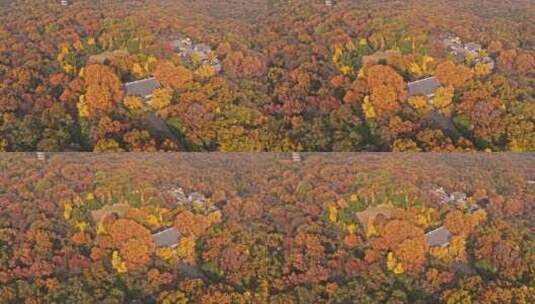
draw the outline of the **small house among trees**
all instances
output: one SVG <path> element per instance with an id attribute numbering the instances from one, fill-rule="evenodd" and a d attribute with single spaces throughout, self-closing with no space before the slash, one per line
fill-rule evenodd
<path id="1" fill-rule="evenodd" d="M 432 247 L 445 247 L 449 245 L 449 242 L 452 236 L 450 232 L 446 227 L 442 226 L 425 234 L 426 240 L 429 246 Z"/>
<path id="2" fill-rule="evenodd" d="M 466 51 L 470 52 L 474 54 L 477 54 L 482 48 L 480 44 L 472 42 L 470 42 L 465 45 L 465 47 Z"/>
<path id="3" fill-rule="evenodd" d="M 124 84 L 124 88 L 126 96 L 138 96 L 144 99 L 144 100 L 148 100 L 152 95 L 152 94 L 156 89 L 160 88 L 160 83 L 153 77 L 148 78 L 144 79 L 127 83 Z"/>
<path id="4" fill-rule="evenodd" d="M 471 58 L 469 64 L 482 64 L 487 65 L 489 70 L 493 71 L 495 67 L 495 61 L 491 57 L 482 55 L 486 52 L 480 44 L 475 42 L 469 42 L 464 45 L 460 38 L 454 34 L 451 33 L 446 35 L 442 42 L 447 51 L 459 62 L 466 62 L 467 58 Z"/>
<path id="5" fill-rule="evenodd" d="M 412 82 L 407 83 L 409 97 L 410 96 L 419 96 L 419 95 L 427 97 L 429 100 L 433 98 L 436 90 L 441 86 L 440 82 L 434 77 L 430 77 Z"/>
<path id="6" fill-rule="evenodd" d="M 168 247 L 172 248 L 176 247 L 178 243 L 180 238 L 180 234 L 179 233 L 175 227 L 171 227 L 169 228 L 164 230 L 156 233 L 152 235 L 153 240 L 156 246 L 159 247 Z"/>
<path id="7" fill-rule="evenodd" d="M 215 73 L 220 73 L 222 70 L 222 64 L 220 60 L 216 57 L 215 53 L 209 45 L 205 43 L 195 43 L 188 37 L 183 37 L 176 39 L 172 40 L 169 44 L 171 48 L 178 52 L 181 56 L 183 61 L 191 64 L 194 57 L 196 62 L 198 60 L 198 64 L 211 66 L 214 70 Z"/>

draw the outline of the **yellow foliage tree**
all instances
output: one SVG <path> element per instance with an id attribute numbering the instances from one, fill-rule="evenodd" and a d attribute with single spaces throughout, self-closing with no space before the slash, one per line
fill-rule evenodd
<path id="1" fill-rule="evenodd" d="M 466 261 L 466 241 L 465 237 L 461 236 L 454 236 L 450 241 L 448 246 L 444 247 L 434 247 L 430 249 L 430 255 L 445 263 L 449 263 L 453 261 Z"/>
<path id="2" fill-rule="evenodd" d="M 452 258 L 457 261 L 466 261 L 466 240 L 464 237 L 456 236 L 450 240 L 449 248 L 449 256 Z"/>
<path id="3" fill-rule="evenodd" d="M 343 75 L 348 75 L 352 72 L 353 68 L 344 64 L 343 65 L 342 59 L 344 51 L 344 47 L 340 45 L 336 45 L 333 52 L 332 61 L 338 69 Z M 352 43 L 347 45 L 348 48 L 354 48 L 354 45 Z"/>
<path id="4" fill-rule="evenodd" d="M 431 256 L 432 256 L 437 259 L 446 263 L 450 261 L 450 259 L 448 247 L 432 247 L 429 252 Z"/>
<path id="5" fill-rule="evenodd" d="M 86 222 L 82 221 L 78 222 L 76 222 L 76 228 L 78 228 L 80 232 L 85 232 L 86 227 L 87 229 L 88 224 Z"/>
<path id="6" fill-rule="evenodd" d="M 86 199 L 86 200 L 91 201 L 95 199 L 95 197 L 93 193 L 89 192 L 88 194 L 87 192 Z"/>
<path id="7" fill-rule="evenodd" d="M 391 271 L 396 274 L 400 274 L 404 272 L 404 269 L 402 264 L 398 262 L 397 258 L 396 258 L 392 252 L 387 253 L 386 262 L 387 269 Z"/>
<path id="8" fill-rule="evenodd" d="M 473 69 L 474 73 L 475 76 L 482 77 L 489 75 L 491 71 L 489 65 L 485 63 L 477 63 L 474 67 Z"/>
<path id="9" fill-rule="evenodd" d="M 342 57 L 343 53 L 342 47 L 340 45 L 336 45 L 334 48 L 332 59 L 332 61 L 334 64 L 338 64 L 340 61 Z"/>
<path id="10" fill-rule="evenodd" d="M 432 223 L 433 213 L 434 210 L 431 208 L 418 208 L 418 212 L 416 216 L 416 223 L 417 225 L 425 228 L 426 227 Z"/>
<path id="11" fill-rule="evenodd" d="M 97 152 L 118 152 L 122 151 L 122 150 L 117 142 L 113 139 L 100 139 L 96 144 L 94 147 L 94 151 Z"/>
<path id="12" fill-rule="evenodd" d="M 161 259 L 166 262 L 172 264 L 176 261 L 176 252 L 172 249 L 168 247 L 161 247 L 163 248 L 158 248 L 156 251 L 156 255 Z"/>
<path id="13" fill-rule="evenodd" d="M 429 74 L 430 73 L 428 64 L 433 63 L 434 61 L 433 57 L 427 56 L 422 56 L 418 61 L 410 63 L 409 67 L 409 71 L 414 77 L 419 78 Z"/>
<path id="14" fill-rule="evenodd" d="M 127 272 L 127 268 L 126 264 L 122 259 L 119 254 L 118 251 L 113 251 L 112 256 L 112 267 L 119 273 L 123 273 Z"/>
<path id="15" fill-rule="evenodd" d="M 143 66 L 145 71 L 152 71 L 154 66 L 157 62 L 157 61 L 156 57 L 152 56 L 149 56 L 144 63 L 144 65 Z"/>
<path id="16" fill-rule="evenodd" d="M 438 109 L 445 114 L 449 114 L 451 112 L 451 108 L 453 100 L 454 93 L 454 89 L 451 85 L 447 87 L 441 87 L 437 89 L 433 98 L 433 105 Z"/>
<path id="17" fill-rule="evenodd" d="M 485 210 L 484 209 L 480 209 L 471 214 L 471 216 L 477 223 L 481 223 L 482 221 L 486 220 L 487 216 L 487 214 Z"/>
<path id="18" fill-rule="evenodd" d="M 0 152 L 6 152 L 7 146 L 7 141 L 4 139 L 0 139 Z"/>
<path id="19" fill-rule="evenodd" d="M 160 294 L 158 298 L 158 303 L 163 304 L 186 304 L 188 303 L 188 299 L 186 295 L 182 292 L 178 290 L 174 291 L 165 291 Z"/>
<path id="20" fill-rule="evenodd" d="M 415 62 L 412 62 L 410 65 L 409 70 L 411 74 L 412 75 L 417 78 L 420 78 L 424 74 L 421 67 Z"/>
<path id="21" fill-rule="evenodd" d="M 146 223 L 150 226 L 160 226 L 161 224 L 159 220 L 155 215 L 151 214 L 149 215 L 148 215 L 146 219 Z"/>
<path id="22" fill-rule="evenodd" d="M 348 224 L 346 227 L 346 228 L 348 232 L 348 233 L 352 234 L 356 232 L 357 226 L 354 224 Z"/>
<path id="23" fill-rule="evenodd" d="M 171 89 L 159 88 L 161 89 L 156 89 L 153 93 L 150 100 L 150 104 L 154 109 L 159 110 L 160 110 L 166 107 L 170 104 L 172 97 L 172 91 Z"/>
<path id="24" fill-rule="evenodd" d="M 194 52 L 195 53 L 191 54 L 190 58 L 192 63 L 194 64 L 192 65 L 199 65 L 201 61 L 200 57 L 198 53 Z"/>
<path id="25" fill-rule="evenodd" d="M 334 223 L 335 222 L 337 221 L 337 210 L 336 206 L 329 206 L 328 209 L 328 215 L 329 221 Z"/>
<path id="26" fill-rule="evenodd" d="M 366 69 L 363 68 L 359 69 L 359 70 L 357 74 L 357 78 L 360 79 L 365 79 L 367 77 L 366 74 L 365 70 Z"/>
<path id="27" fill-rule="evenodd" d="M 182 260 L 187 263 L 193 264 L 195 261 L 195 245 L 196 245 L 194 236 L 190 236 L 188 237 L 183 237 L 179 242 L 177 246 L 176 251 L 178 258 Z"/>
<path id="28" fill-rule="evenodd" d="M 136 78 L 140 78 L 144 76 L 147 73 L 141 64 L 136 62 L 136 63 L 133 64 L 132 69 L 132 73 Z"/>
<path id="29" fill-rule="evenodd" d="M 221 221 L 222 215 L 220 211 L 216 211 L 209 213 L 207 216 L 207 218 L 209 225 L 212 225 L 217 223 Z"/>
<path id="30" fill-rule="evenodd" d="M 374 218 L 369 217 L 368 222 L 366 228 L 366 238 L 368 239 L 378 234 L 376 228 L 374 224 Z"/>
<path id="31" fill-rule="evenodd" d="M 145 108 L 143 102 L 140 97 L 136 96 L 128 96 L 124 98 L 123 102 L 126 108 L 132 111 L 140 111 L 144 109 Z"/>
<path id="32" fill-rule="evenodd" d="M 72 72 L 73 68 L 68 64 L 64 62 L 65 56 L 69 54 L 70 50 L 68 45 L 65 44 L 60 47 L 60 51 L 57 57 L 57 60 L 60 64 L 64 70 L 64 71 L 68 73 Z"/>
<path id="33" fill-rule="evenodd" d="M 352 72 L 352 68 L 346 65 L 341 65 L 339 69 L 342 74 L 344 75 L 348 75 Z"/>
<path id="34" fill-rule="evenodd" d="M 81 95 L 76 105 L 77 105 L 78 112 L 80 117 L 82 118 L 86 118 L 89 117 L 90 114 L 89 107 L 85 100 L 85 96 L 83 95 Z"/>
<path id="35" fill-rule="evenodd" d="M 101 221 L 97 224 L 96 231 L 97 235 L 101 235 L 106 234 L 106 230 L 104 225 L 102 221 Z"/>
<path id="36" fill-rule="evenodd" d="M 392 150 L 395 152 L 416 152 L 421 150 L 414 141 L 408 138 L 399 138 L 394 141 L 392 145 Z"/>
<path id="37" fill-rule="evenodd" d="M 63 215 L 66 220 L 69 220 L 71 218 L 72 210 L 72 204 L 69 202 L 65 202 L 64 205 L 64 211 Z"/>
<path id="38" fill-rule="evenodd" d="M 195 72 L 195 74 L 202 79 L 207 79 L 213 77 L 215 74 L 215 70 L 212 66 L 207 64 L 202 64 Z"/>
<path id="39" fill-rule="evenodd" d="M 421 113 L 425 113 L 429 111 L 430 107 L 428 102 L 426 98 L 422 96 L 411 96 L 408 100 L 409 105 L 419 112 Z"/>
<path id="40" fill-rule="evenodd" d="M 369 100 L 369 96 L 366 96 L 364 99 L 362 106 L 362 109 L 367 119 L 372 119 L 376 118 L 376 115 L 375 110 L 373 106 Z"/>

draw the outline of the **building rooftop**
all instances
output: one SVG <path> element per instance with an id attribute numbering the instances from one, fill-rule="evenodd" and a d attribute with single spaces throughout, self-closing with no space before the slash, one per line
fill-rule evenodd
<path id="1" fill-rule="evenodd" d="M 154 90 L 160 88 L 160 85 L 154 76 L 150 78 L 148 78 L 132 82 L 127 83 L 124 85 L 126 96 L 138 96 L 147 99 L 151 96 Z"/>
<path id="2" fill-rule="evenodd" d="M 448 245 L 451 237 L 452 236 L 450 232 L 446 227 L 442 226 L 425 234 L 426 240 L 429 246 L 434 247 L 444 247 Z"/>
<path id="3" fill-rule="evenodd" d="M 182 188 L 178 187 L 179 188 L 175 188 L 167 192 L 174 198 L 175 201 L 173 202 L 177 205 L 183 205 L 187 203 L 189 203 L 188 197 L 184 194 L 184 192 Z"/>
<path id="4" fill-rule="evenodd" d="M 467 197 L 466 193 L 457 191 L 450 194 L 450 197 L 452 201 L 457 202 L 464 201 L 468 198 Z"/>
<path id="5" fill-rule="evenodd" d="M 180 237 L 180 235 L 178 231 L 174 227 L 170 227 L 172 228 L 169 228 L 159 232 L 152 235 L 153 240 L 157 247 L 174 247 L 178 244 Z"/>
<path id="6" fill-rule="evenodd" d="M 470 43 L 465 44 L 465 48 L 470 51 L 476 52 L 482 49 L 482 46 L 479 44 L 472 42 L 468 42 Z"/>
<path id="7" fill-rule="evenodd" d="M 197 192 L 193 192 L 189 194 L 188 198 L 189 202 L 193 202 L 204 201 L 206 199 L 204 195 L 201 193 Z"/>
<path id="8" fill-rule="evenodd" d="M 175 50 L 177 50 L 181 52 L 187 52 L 185 51 L 191 52 L 193 48 L 192 43 L 192 42 L 189 38 L 186 38 L 182 39 L 177 39 L 170 42 L 170 46 Z"/>
<path id="9" fill-rule="evenodd" d="M 420 95 L 430 97 L 434 95 L 435 90 L 441 86 L 440 82 L 434 77 L 430 77 L 423 79 L 412 82 L 407 83 L 409 97 L 410 96 L 415 96 Z"/>

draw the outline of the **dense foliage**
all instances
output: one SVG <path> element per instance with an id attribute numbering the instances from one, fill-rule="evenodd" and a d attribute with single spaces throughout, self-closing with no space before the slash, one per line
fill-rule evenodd
<path id="1" fill-rule="evenodd" d="M 534 177 L 535 159 L 532 155 L 356 154 L 305 155 L 303 162 L 291 162 L 289 155 L 261 154 L 74 154 L 62 153 L 40 162 L 33 154 L 0 154 L 0 303 L 490 303 L 535 303 Z M 467 203 L 478 202 L 483 208 L 471 213 L 463 207 L 441 203 L 434 194 L 436 188 L 467 193 Z M 183 235 L 176 248 L 156 247 L 150 234 L 172 225 Z M 171 190 L 180 187 L 187 193 L 200 192 L 207 197 L 206 205 L 176 206 Z M 453 235 L 447 247 L 430 247 L 423 234 L 441 225 L 447 227 Z M 389 206 L 391 217 L 379 216 L 369 223 L 359 224 L 356 213 L 377 206 Z M 93 213 L 113 207 L 120 216 L 107 216 L 95 223 Z"/>
<path id="2" fill-rule="evenodd" d="M 69 0 L 70 6 L 60 6 L 59 1 L 39 0 L 0 1 L 0 151 L 173 151 L 459 151 L 464 150 L 535 151 L 535 56 L 534 3 L 529 0 L 508 1 L 492 0 L 442 1 L 434 0 L 386 1 L 360 1 L 340 0 L 331 8 L 319 0 L 227 0 L 95 1 Z M 185 63 L 168 44 L 178 34 L 210 45 L 222 62 L 223 72 L 217 75 L 199 63 Z M 452 32 L 464 40 L 480 43 L 484 52 L 496 62 L 496 69 L 490 70 L 468 58 L 459 63 L 445 51 L 440 36 Z M 435 74 L 443 85 L 431 106 L 421 99 L 408 97 L 405 83 Z M 163 86 L 148 103 L 134 97 L 125 97 L 122 84 L 154 75 Z"/>

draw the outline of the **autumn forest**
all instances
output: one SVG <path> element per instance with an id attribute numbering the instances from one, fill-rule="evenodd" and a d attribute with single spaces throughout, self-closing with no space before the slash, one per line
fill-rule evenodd
<path id="1" fill-rule="evenodd" d="M 535 2 L 531 0 L 6 0 L 0 0 L 0 304 L 440 304 L 535 304 Z"/>
<path id="2" fill-rule="evenodd" d="M 535 303 L 535 211 L 535 157 L 531 154 L 332 154 L 305 153 L 299 161 L 294 161 L 289 154 L 154 153 L 150 154 L 65 153 L 48 155 L 45 160 L 39 160 L 31 153 L 0 155 L 0 303 L 386 303 Z"/>
<path id="3" fill-rule="evenodd" d="M 356 1 L 284 0 L 159 0 L 112 1 L 56 0 L 0 1 L 0 151 L 444 151 L 535 151 L 535 30 L 533 24 L 535 9 L 534 1 L 464 0 Z"/>

